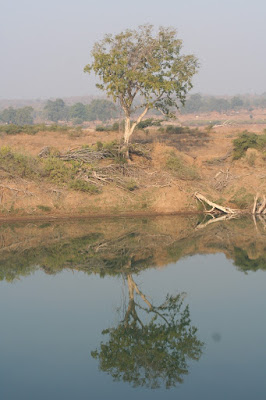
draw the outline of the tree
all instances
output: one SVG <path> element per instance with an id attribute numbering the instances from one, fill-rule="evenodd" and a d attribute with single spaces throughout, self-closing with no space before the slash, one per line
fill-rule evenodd
<path id="1" fill-rule="evenodd" d="M 117 116 L 117 111 L 115 105 L 111 102 L 107 100 L 103 99 L 96 99 L 91 101 L 91 103 L 87 106 L 88 118 L 90 121 L 97 120 L 106 121 Z"/>
<path id="2" fill-rule="evenodd" d="M 54 122 L 58 122 L 60 120 L 65 120 L 67 116 L 67 108 L 63 100 L 61 99 L 57 99 L 54 101 L 48 100 L 44 108 L 45 113 L 48 119 Z"/>
<path id="3" fill-rule="evenodd" d="M 129 296 L 129 302 L 124 318 L 117 327 L 105 330 L 103 334 L 109 334 L 109 340 L 105 343 L 101 343 L 100 350 L 92 351 L 92 356 L 100 361 L 100 369 L 112 375 L 115 380 L 122 380 L 130 383 L 134 386 L 145 386 L 151 388 L 157 388 L 163 385 L 167 388 L 173 387 L 183 382 L 183 376 L 188 374 L 188 360 L 199 360 L 202 353 L 203 344 L 196 336 L 197 329 L 191 325 L 189 306 L 183 307 L 183 295 L 167 296 L 163 304 L 159 306 L 153 306 L 139 289 L 129 273 L 127 277 Z M 134 297 L 136 293 L 142 301 L 144 305 L 139 304 Z"/>
<path id="4" fill-rule="evenodd" d="M 4 122 L 8 124 L 23 125 L 29 125 L 33 124 L 33 115 L 32 117 L 33 111 L 34 111 L 32 107 L 25 107 L 17 109 L 12 108 L 14 107 L 10 107 L 8 108 L 3 110 L 0 116 L 0 119 Z"/>
<path id="5" fill-rule="evenodd" d="M 16 118 L 16 110 L 12 107 L 10 107 L 3 110 L 0 116 L 1 121 L 8 124 L 15 124 Z"/>
<path id="6" fill-rule="evenodd" d="M 69 118 L 73 120 L 74 120 L 75 123 L 81 123 L 87 120 L 88 119 L 87 106 L 79 102 L 80 103 L 76 103 L 69 108 Z"/>
<path id="7" fill-rule="evenodd" d="M 16 110 L 16 119 L 15 117 L 16 122 L 14 122 L 18 125 L 32 125 L 33 123 L 33 115 L 32 117 L 33 111 L 34 111 L 32 107 L 28 106 L 29 107 L 24 107 Z"/>
<path id="8" fill-rule="evenodd" d="M 194 113 L 199 112 L 202 106 L 203 102 L 202 96 L 198 93 L 191 95 L 186 102 L 185 106 L 186 107 L 181 110 L 184 113 Z"/>
<path id="9" fill-rule="evenodd" d="M 159 110 L 165 115 L 173 117 L 172 108 L 177 107 L 179 102 L 184 105 L 187 93 L 192 87 L 191 80 L 198 67 L 198 62 L 194 55 L 181 55 L 182 41 L 177 38 L 176 29 L 160 27 L 158 32 L 154 34 L 152 25 L 144 25 L 135 30 L 127 30 L 116 35 L 106 35 L 102 41 L 95 43 L 91 54 L 93 59 L 92 63 L 85 66 L 84 71 L 90 73 L 94 71 L 102 83 L 95 85 L 100 89 L 106 92 L 108 97 L 112 98 L 115 103 L 119 103 L 125 115 L 124 141 L 127 146 L 131 136 L 136 126 L 151 108 Z M 140 113 L 132 123 L 131 120 L 136 112 Z M 136 106 L 136 99 L 140 100 Z"/>
<path id="10" fill-rule="evenodd" d="M 234 96 L 231 100 L 231 106 L 234 110 L 235 109 L 243 107 L 244 103 L 242 99 L 240 97 L 236 96 Z"/>

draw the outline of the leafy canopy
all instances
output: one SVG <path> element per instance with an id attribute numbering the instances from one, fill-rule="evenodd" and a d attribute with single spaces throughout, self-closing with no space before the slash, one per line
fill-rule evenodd
<path id="1" fill-rule="evenodd" d="M 135 30 L 127 30 L 116 35 L 106 35 L 102 41 L 95 43 L 92 53 L 93 62 L 85 66 L 84 71 L 89 73 L 93 70 L 102 82 L 96 86 L 107 93 L 115 102 L 119 102 L 127 118 L 138 109 L 146 109 L 156 108 L 164 114 L 171 116 L 171 110 L 173 106 L 178 107 L 178 101 L 184 104 L 187 92 L 192 88 L 191 80 L 197 69 L 198 63 L 194 55 L 181 55 L 182 41 L 177 38 L 175 29 L 162 27 L 154 34 L 154 29 L 152 25 L 144 25 Z M 134 105 L 135 98 L 142 99 L 140 104 Z"/>

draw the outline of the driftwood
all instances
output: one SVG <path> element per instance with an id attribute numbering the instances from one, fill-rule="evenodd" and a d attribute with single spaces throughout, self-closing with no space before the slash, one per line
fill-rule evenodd
<path id="1" fill-rule="evenodd" d="M 254 215 L 262 215 L 266 214 L 266 196 L 264 195 L 261 201 L 259 201 L 260 197 L 259 193 L 258 192 L 254 198 L 254 201 L 252 213 Z"/>
<path id="2" fill-rule="evenodd" d="M 195 195 L 196 199 L 202 203 L 205 209 L 205 212 L 209 214 L 221 213 L 234 215 L 240 212 L 238 211 L 240 210 L 230 209 L 232 208 L 222 206 L 213 202 L 209 200 L 204 196 L 199 193 L 196 192 Z M 207 210 L 205 206 L 205 204 L 209 205 L 212 208 L 209 210 Z"/>
<path id="3" fill-rule="evenodd" d="M 196 199 L 201 202 L 205 210 L 205 213 L 211 214 L 222 213 L 230 215 L 236 215 L 240 213 L 241 213 L 241 211 L 236 209 L 230 209 L 232 208 L 222 206 L 213 202 L 209 200 L 204 196 L 199 193 L 196 192 L 195 195 Z M 257 193 L 255 197 L 254 198 L 254 202 L 253 206 L 252 211 L 253 216 L 258 215 L 265 215 L 266 213 L 266 198 L 265 194 L 262 199 L 258 193 Z M 205 205 L 206 204 L 211 207 L 211 209 L 207 209 Z"/>

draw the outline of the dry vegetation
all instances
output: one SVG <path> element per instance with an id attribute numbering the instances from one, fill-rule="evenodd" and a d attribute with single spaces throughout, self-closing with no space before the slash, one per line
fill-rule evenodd
<path id="1" fill-rule="evenodd" d="M 154 126 L 138 131 L 130 148 L 131 162 L 127 164 L 120 145 L 118 132 L 70 129 L 42 130 L 33 134 L 22 132 L 15 134 L 1 133 L 0 166 L 1 183 L 0 188 L 0 209 L 3 217 L 13 215 L 19 216 L 40 215 L 107 215 L 153 213 L 197 212 L 202 208 L 194 197 L 194 193 L 198 192 L 219 205 L 252 212 L 256 196 L 256 211 L 262 209 L 266 192 L 265 126 L 261 125 L 226 125 L 222 123 L 216 126 L 192 127 L 171 126 L 167 123 L 160 127 Z M 189 116 L 185 115 L 186 120 L 182 121 L 183 125 L 189 123 Z M 249 132 L 239 137 L 247 127 Z"/>

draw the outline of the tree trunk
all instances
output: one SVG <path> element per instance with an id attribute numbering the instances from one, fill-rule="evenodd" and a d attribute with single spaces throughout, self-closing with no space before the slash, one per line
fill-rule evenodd
<path id="1" fill-rule="evenodd" d="M 149 109 L 147 106 L 137 119 L 131 126 L 130 119 L 130 114 L 126 115 L 125 120 L 125 124 L 124 139 L 124 143 L 127 147 L 128 146 L 130 137 L 133 133 L 137 125 L 143 118 L 145 116 Z"/>
<path id="2" fill-rule="evenodd" d="M 131 135 L 130 119 L 131 118 L 126 116 L 125 121 L 125 125 L 124 138 L 124 142 L 127 147 L 129 143 L 129 139 Z"/>

